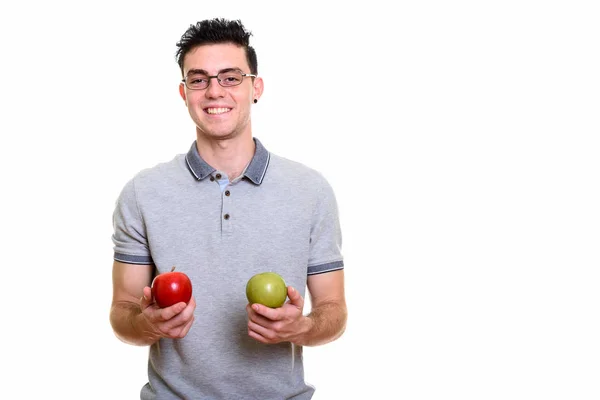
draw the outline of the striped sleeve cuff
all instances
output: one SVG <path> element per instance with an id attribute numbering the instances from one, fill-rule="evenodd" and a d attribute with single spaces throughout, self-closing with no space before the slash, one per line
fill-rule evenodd
<path id="1" fill-rule="evenodd" d="M 308 269 L 307 274 L 310 275 L 314 275 L 333 271 L 343 269 L 344 267 L 343 261 L 338 261 L 313 266 L 309 266 Z"/>
<path id="2" fill-rule="evenodd" d="M 114 255 L 114 260 L 125 263 L 131 264 L 150 265 L 154 264 L 152 257 L 148 256 L 141 256 L 124 254 L 115 252 Z"/>

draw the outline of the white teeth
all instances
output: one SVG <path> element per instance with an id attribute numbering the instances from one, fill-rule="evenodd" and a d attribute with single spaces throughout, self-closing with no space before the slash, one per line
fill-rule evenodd
<path id="1" fill-rule="evenodd" d="M 207 113 L 212 114 L 220 114 L 228 112 L 232 109 L 228 108 L 208 108 L 207 111 Z"/>

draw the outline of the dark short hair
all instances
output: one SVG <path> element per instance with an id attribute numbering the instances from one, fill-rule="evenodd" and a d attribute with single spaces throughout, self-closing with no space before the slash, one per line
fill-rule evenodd
<path id="1" fill-rule="evenodd" d="M 222 18 L 214 18 L 200 21 L 190 26 L 182 36 L 177 45 L 176 59 L 183 74 L 183 65 L 186 54 L 198 46 L 209 44 L 214 44 L 231 43 L 244 48 L 248 64 L 250 68 L 250 73 L 254 74 L 258 74 L 257 57 L 254 48 L 249 44 L 252 33 L 245 28 L 240 20 L 229 20 Z"/>

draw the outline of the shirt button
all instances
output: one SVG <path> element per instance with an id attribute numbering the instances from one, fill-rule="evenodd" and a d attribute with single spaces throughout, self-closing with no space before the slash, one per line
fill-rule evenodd
<path id="1" fill-rule="evenodd" d="M 227 220 L 231 217 L 230 216 L 229 214 L 225 214 L 224 217 L 225 220 Z"/>
<path id="2" fill-rule="evenodd" d="M 220 174 L 216 174 L 216 179 L 221 179 L 222 177 L 222 175 Z"/>
<path id="3" fill-rule="evenodd" d="M 225 193 L 226 196 L 230 196 L 230 191 L 228 190 L 226 190 Z"/>
<path id="4" fill-rule="evenodd" d="M 215 179 L 215 178 L 211 176 L 210 179 L 210 181 L 214 181 Z"/>

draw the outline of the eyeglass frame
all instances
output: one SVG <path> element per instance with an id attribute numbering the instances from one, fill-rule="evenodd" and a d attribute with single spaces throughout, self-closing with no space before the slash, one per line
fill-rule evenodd
<path id="1" fill-rule="evenodd" d="M 257 74 L 245 74 L 242 70 L 235 68 L 227 68 L 218 72 L 217 75 L 211 76 L 206 74 L 207 81 L 207 85 L 205 88 L 197 89 L 190 88 L 187 84 L 186 80 L 189 75 L 190 71 L 188 73 L 181 81 L 187 89 L 192 90 L 204 90 L 209 88 L 211 80 L 214 78 L 216 78 L 219 85 L 224 88 L 235 87 L 241 85 L 244 77 L 257 77 Z M 218 76 L 223 73 L 232 72 L 235 71 L 241 73 L 242 79 L 239 83 L 235 85 L 225 86 L 221 84 L 221 80 L 218 79 Z M 198 72 L 198 70 L 191 70 L 195 73 L 203 74 L 202 72 Z"/>

